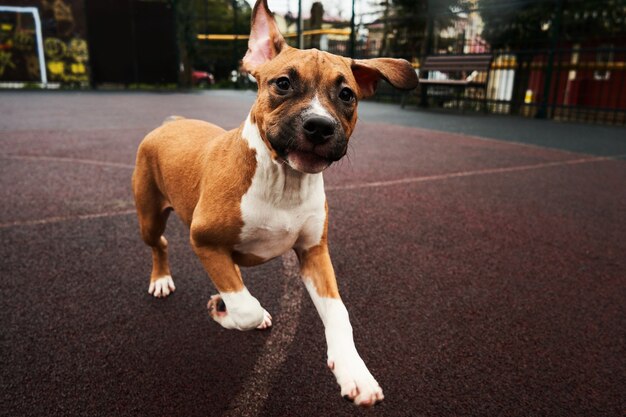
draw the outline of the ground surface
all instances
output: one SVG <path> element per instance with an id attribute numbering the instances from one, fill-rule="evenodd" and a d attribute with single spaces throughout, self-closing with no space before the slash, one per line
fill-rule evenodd
<path id="1" fill-rule="evenodd" d="M 200 94 L 92 93 L 0 93 L 0 414 L 8 416 L 337 416 L 551 415 L 576 416 L 624 415 L 626 401 L 626 130 L 513 118 L 444 114 L 363 102 L 349 157 L 325 174 L 330 212 L 331 252 L 343 297 L 352 319 L 357 347 L 385 391 L 386 400 L 372 411 L 362 411 L 340 398 L 334 379 L 326 367 L 322 324 L 297 279 L 295 261 L 290 255 L 243 272 L 247 285 L 275 318 L 272 331 L 244 333 L 224 330 L 209 319 L 204 306 L 214 289 L 190 249 L 185 228 L 174 216 L 168 227 L 173 273 L 178 289 L 169 299 L 156 300 L 147 294 L 151 255 L 139 238 L 129 184 L 137 146 L 142 137 L 171 113 L 196 117 L 234 128 L 243 120 L 254 97 L 251 93 L 211 92 Z"/>

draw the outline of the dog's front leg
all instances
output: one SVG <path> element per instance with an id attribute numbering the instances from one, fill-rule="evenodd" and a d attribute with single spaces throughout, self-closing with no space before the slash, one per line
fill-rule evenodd
<path id="1" fill-rule="evenodd" d="M 382 390 L 367 368 L 356 349 L 353 338 L 352 329 L 347 311 L 339 295 L 335 276 L 326 243 L 323 243 L 307 250 L 297 250 L 300 261 L 302 278 L 312 300 L 324 324 L 327 343 L 328 366 L 334 374 L 341 389 L 341 395 L 355 402 L 355 404 L 368 407 L 380 401 L 384 398 Z"/>
<path id="2" fill-rule="evenodd" d="M 256 298 L 252 296 L 244 285 L 239 268 L 233 261 L 229 251 L 223 249 L 193 244 L 193 248 L 220 294 L 212 296 L 207 305 L 211 317 L 222 326 L 228 329 L 248 330 L 257 328 L 264 329 L 271 326 L 271 317 Z"/>

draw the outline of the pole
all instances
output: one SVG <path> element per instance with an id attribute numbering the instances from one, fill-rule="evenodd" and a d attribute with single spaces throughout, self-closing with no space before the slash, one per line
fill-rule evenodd
<path id="1" fill-rule="evenodd" d="M 350 56 L 351 58 L 355 58 L 356 43 L 356 35 L 355 30 L 356 32 L 355 23 L 355 1 L 357 0 L 352 0 L 352 9 L 350 28 L 351 28 L 350 35 Z"/>
<path id="2" fill-rule="evenodd" d="M 34 17 L 36 33 L 37 45 L 37 52 L 40 68 L 41 83 L 45 88 L 47 85 L 47 71 L 45 63 L 44 53 L 44 49 L 42 37 L 41 20 L 37 8 L 32 8 L 33 17 Z"/>
<path id="3" fill-rule="evenodd" d="M 422 65 L 425 61 L 425 59 L 428 55 L 432 54 L 434 41 L 434 7 L 433 0 L 427 0 L 427 23 L 426 40 L 425 45 L 424 54 L 421 58 Z M 424 84 L 420 88 L 420 107 L 428 107 L 428 99 L 427 88 Z M 428 78 L 428 72 L 421 69 L 419 74 L 420 78 Z"/>
<path id="4" fill-rule="evenodd" d="M 47 76 L 44 52 L 44 46 L 42 38 L 41 20 L 38 11 L 37 7 L 26 7 L 4 6 L 0 6 L 0 12 L 29 13 L 33 15 L 35 26 L 35 32 L 37 47 L 37 53 L 40 69 L 40 78 L 42 87 L 47 87 Z"/>
<path id="5" fill-rule="evenodd" d="M 303 26 L 302 5 L 302 0 L 298 0 L 298 11 L 297 30 L 297 34 L 298 42 L 297 46 L 300 50 L 304 48 L 303 35 Z"/>
<path id="6" fill-rule="evenodd" d="M 238 34 L 237 22 L 238 18 L 238 4 L 237 0 L 232 0 L 233 12 L 233 25 L 232 34 Z M 233 47 L 232 54 L 232 59 L 236 69 L 238 69 L 238 60 L 237 43 L 237 39 L 234 39 L 232 43 Z"/>
<path id="7" fill-rule="evenodd" d="M 536 114 L 535 113 L 535 118 L 544 119 L 548 117 L 548 104 L 552 83 L 552 76 L 553 72 L 555 51 L 559 41 L 560 27 L 563 11 L 563 0 L 557 0 L 557 7 L 554 24 L 552 28 L 550 47 L 548 54 L 548 59 L 541 102 Z"/>

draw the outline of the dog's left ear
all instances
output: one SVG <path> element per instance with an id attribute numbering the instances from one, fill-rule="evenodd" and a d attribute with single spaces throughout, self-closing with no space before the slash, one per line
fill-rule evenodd
<path id="1" fill-rule="evenodd" d="M 381 78 L 390 83 L 393 87 L 404 90 L 408 90 L 416 88 L 418 84 L 418 78 L 415 71 L 409 62 L 403 59 L 381 58 L 373 58 L 375 59 L 352 60 L 351 64 L 351 68 L 360 90 L 360 98 L 370 97 L 375 93 L 378 82 Z"/>
<path id="2" fill-rule="evenodd" d="M 252 12 L 251 31 L 248 43 L 248 49 L 246 54 L 243 59 L 243 65 L 246 70 L 254 75 L 255 71 L 259 66 L 272 59 L 286 46 L 286 42 L 280 33 L 272 14 L 267 5 L 267 0 L 257 0 Z"/>

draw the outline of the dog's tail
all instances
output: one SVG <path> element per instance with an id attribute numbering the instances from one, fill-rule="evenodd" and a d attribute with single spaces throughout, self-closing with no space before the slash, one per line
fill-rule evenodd
<path id="1" fill-rule="evenodd" d="M 168 116 L 162 123 L 162 125 L 164 125 L 173 121 L 185 119 L 185 117 L 176 115 L 170 115 L 172 116 Z"/>

